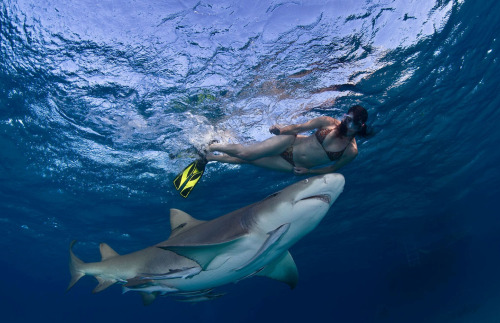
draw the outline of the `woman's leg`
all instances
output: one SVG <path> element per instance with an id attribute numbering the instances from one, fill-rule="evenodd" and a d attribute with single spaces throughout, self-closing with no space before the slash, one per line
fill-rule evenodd
<path id="1" fill-rule="evenodd" d="M 215 161 L 224 163 L 237 164 L 244 164 L 249 162 L 235 157 L 233 157 L 226 154 L 214 155 L 213 153 L 209 153 L 204 157 L 209 161 Z"/>
<path id="2" fill-rule="evenodd" d="M 270 157 L 266 157 L 260 158 L 256 160 L 248 162 L 250 164 L 259 167 L 285 172 L 292 172 L 293 170 L 293 166 L 288 162 L 280 156 L 272 156 Z"/>
<path id="3" fill-rule="evenodd" d="M 232 157 L 235 157 L 247 161 L 254 161 L 261 158 L 268 157 L 281 154 L 285 150 L 294 143 L 296 136 L 294 135 L 279 135 L 270 138 L 262 142 L 260 142 L 246 146 L 238 144 L 220 144 L 216 143 L 209 145 L 208 149 L 212 152 L 215 151 L 221 152 L 227 154 Z"/>
<path id="4" fill-rule="evenodd" d="M 253 161 L 247 161 L 234 157 L 227 155 L 215 155 L 211 153 L 206 155 L 207 161 L 216 161 L 225 163 L 236 164 L 250 164 L 259 167 L 280 171 L 287 172 L 293 171 L 293 167 L 290 163 L 286 161 L 280 156 L 263 157 Z"/>

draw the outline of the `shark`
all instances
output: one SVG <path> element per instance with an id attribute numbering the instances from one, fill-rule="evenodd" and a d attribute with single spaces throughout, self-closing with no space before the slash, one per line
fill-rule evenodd
<path id="1" fill-rule="evenodd" d="M 170 219 L 171 231 L 168 239 L 157 244 L 128 254 L 120 255 L 104 242 L 100 244 L 101 261 L 85 263 L 74 254 L 73 249 L 76 241 L 72 241 L 69 248 L 70 258 L 69 264 L 71 279 L 67 290 L 71 289 L 79 279 L 86 275 L 95 277 L 99 283 L 92 292 L 99 292 L 115 284 L 121 284 L 124 292 L 133 291 L 141 293 L 144 305 L 149 305 L 159 296 L 172 296 L 178 300 L 195 302 L 217 298 L 224 294 L 213 294 L 214 288 L 256 276 L 263 276 L 285 283 L 293 289 L 298 283 L 298 270 L 289 250 L 298 241 L 317 227 L 344 189 L 345 179 L 341 174 L 331 173 L 305 179 L 291 185 L 271 195 L 260 201 L 208 221 L 197 219 L 185 212 L 177 209 L 170 209 Z"/>

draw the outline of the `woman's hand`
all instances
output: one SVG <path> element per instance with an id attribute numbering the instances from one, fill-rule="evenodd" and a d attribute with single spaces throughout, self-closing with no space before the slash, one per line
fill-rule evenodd
<path id="1" fill-rule="evenodd" d="M 280 135 L 280 130 L 278 126 L 276 125 L 274 125 L 270 127 L 269 130 L 270 133 L 276 135 Z"/>
<path id="2" fill-rule="evenodd" d="M 304 175 L 309 174 L 309 169 L 302 167 L 294 167 L 293 170 L 295 175 Z"/>

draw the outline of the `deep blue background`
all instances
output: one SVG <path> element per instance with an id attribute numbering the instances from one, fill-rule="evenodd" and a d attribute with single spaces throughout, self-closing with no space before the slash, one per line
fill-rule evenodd
<path id="1" fill-rule="evenodd" d="M 498 216 L 500 143 L 499 55 L 500 5 L 495 1 L 446 1 L 407 3 L 402 1 L 260 2 L 244 5 L 237 2 L 83 2 L 75 3 L 7 1 L 1 4 L 0 117 L 0 243 L 3 251 L 0 261 L 0 320 L 4 322 L 113 322 L 117 321 L 214 322 L 328 321 L 333 322 L 500 322 L 499 220 Z M 346 189 L 319 227 L 290 250 L 299 268 L 299 285 L 292 292 L 283 284 L 263 278 L 253 278 L 222 288 L 228 295 L 210 302 L 187 304 L 160 297 L 152 306 L 143 307 L 138 294 L 123 294 L 117 285 L 95 295 L 90 293 L 97 282 L 85 277 L 69 293 L 64 292 L 69 281 L 67 248 L 72 238 L 81 241 L 74 250 L 84 261 L 98 261 L 98 242 L 105 241 L 120 253 L 132 252 L 165 239 L 169 235 L 168 208 L 180 208 L 201 219 L 211 219 L 256 201 L 297 180 L 294 176 L 245 166 L 208 165 L 206 175 L 186 201 L 172 189 L 171 180 L 193 157 L 192 147 L 212 135 L 237 141 L 262 140 L 269 124 L 297 122 L 322 114 L 338 117 L 354 102 L 367 106 L 376 136 L 359 142 L 359 157 L 341 171 L 346 177 Z"/>

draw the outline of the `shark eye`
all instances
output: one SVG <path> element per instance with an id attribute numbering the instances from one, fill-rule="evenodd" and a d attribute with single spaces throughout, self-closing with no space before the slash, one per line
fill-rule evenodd
<path id="1" fill-rule="evenodd" d="M 305 179 L 304 182 L 304 183 L 308 183 L 309 179 Z"/>

